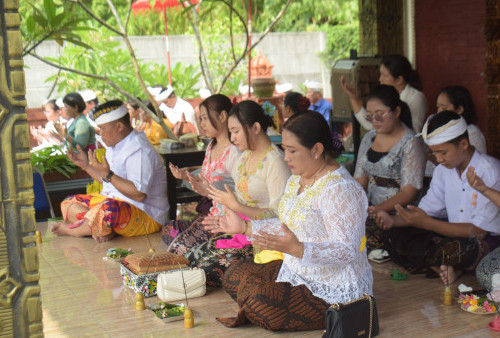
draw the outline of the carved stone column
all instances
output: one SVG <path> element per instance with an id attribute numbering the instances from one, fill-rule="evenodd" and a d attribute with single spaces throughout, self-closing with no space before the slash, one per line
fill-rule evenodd
<path id="1" fill-rule="evenodd" d="M 40 298 L 38 253 L 35 241 L 35 221 L 33 205 L 34 197 L 32 187 L 32 171 L 30 161 L 28 128 L 24 108 L 26 104 L 25 97 L 25 83 L 23 67 L 21 34 L 19 28 L 18 0 L 0 0 L 0 336 L 12 337 L 43 336 L 42 315 Z"/>
<path id="2" fill-rule="evenodd" d="M 404 43 L 403 0 L 359 0 L 360 44 L 360 55 L 376 55 L 381 56 L 391 54 L 404 54 Z"/>

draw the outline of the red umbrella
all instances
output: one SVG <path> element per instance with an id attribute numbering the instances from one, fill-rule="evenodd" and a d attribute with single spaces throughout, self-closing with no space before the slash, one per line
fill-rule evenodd
<path id="1" fill-rule="evenodd" d="M 171 74 L 170 55 L 168 39 L 168 30 L 166 10 L 168 8 L 172 8 L 181 5 L 181 1 L 180 3 L 179 0 L 156 0 L 153 8 L 151 8 L 149 0 L 138 0 L 133 2 L 131 6 L 134 16 L 138 13 L 149 10 L 153 9 L 159 11 L 163 10 L 164 16 L 164 25 L 166 41 L 167 64 L 169 83 L 171 86 Z M 200 0 L 189 0 L 183 2 L 188 6 L 197 4 Z"/>

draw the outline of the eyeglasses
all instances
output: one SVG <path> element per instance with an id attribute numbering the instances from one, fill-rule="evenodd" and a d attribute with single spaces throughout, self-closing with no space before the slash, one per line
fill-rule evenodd
<path id="1" fill-rule="evenodd" d="M 374 121 L 379 122 L 383 122 L 384 118 L 387 114 L 391 112 L 390 110 L 384 112 L 380 110 L 378 110 L 373 113 L 369 114 L 365 114 L 364 117 L 366 121 L 370 122 L 370 123 Z"/>

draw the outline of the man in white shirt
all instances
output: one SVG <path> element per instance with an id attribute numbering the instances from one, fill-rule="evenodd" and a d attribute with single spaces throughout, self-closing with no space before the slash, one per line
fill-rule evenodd
<path id="1" fill-rule="evenodd" d="M 411 206 L 406 210 L 400 206 L 395 207 L 398 214 L 392 217 L 382 211 L 377 212 L 374 219 L 382 229 L 388 230 L 389 248 L 397 263 L 410 262 L 416 268 L 428 267 L 439 273 L 443 281 L 446 285 L 455 281 L 463 271 L 472 271 L 483 256 L 500 245 L 500 211 L 492 202 L 469 185 L 466 175 L 468 166 L 473 167 L 486 184 L 496 190 L 500 189 L 500 161 L 494 158 L 476 151 L 469 144 L 466 121 L 455 112 L 445 111 L 430 117 L 422 129 L 422 136 L 439 163 L 434 172 L 429 190 L 419 203 L 419 207 Z"/>
<path id="2" fill-rule="evenodd" d="M 159 231 L 166 222 L 169 208 L 166 192 L 166 172 L 163 160 L 142 133 L 138 133 L 132 128 L 126 105 L 117 99 L 96 107 L 93 113 L 93 117 L 100 128 L 101 137 L 106 146 L 106 155 L 100 162 L 97 158 L 95 152 L 89 151 L 88 158 L 78 146 L 78 151 L 68 150 L 68 157 L 96 180 L 103 183 L 103 188 L 100 194 L 70 196 L 63 201 L 61 205 L 64 221 L 53 226 L 52 232 L 58 235 L 80 237 L 92 235 L 98 241 L 109 240 L 115 233 L 125 236 L 137 236 Z"/>
<path id="3" fill-rule="evenodd" d="M 165 115 L 168 120 L 174 125 L 178 122 L 182 120 L 182 116 L 184 113 L 185 121 L 192 123 L 195 128 L 197 127 L 193 106 L 188 102 L 176 96 L 175 92 L 171 86 L 168 86 L 160 91 L 156 97 L 156 100 L 160 103 L 159 107 Z"/>

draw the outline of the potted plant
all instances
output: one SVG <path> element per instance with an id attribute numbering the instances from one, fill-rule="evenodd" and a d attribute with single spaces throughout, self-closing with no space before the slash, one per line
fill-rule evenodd
<path id="1" fill-rule="evenodd" d="M 89 176 L 71 161 L 64 152 L 61 147 L 54 145 L 31 153 L 31 162 L 32 166 L 38 168 L 44 177 L 45 182 L 50 182 L 78 178 L 86 178 Z"/>

